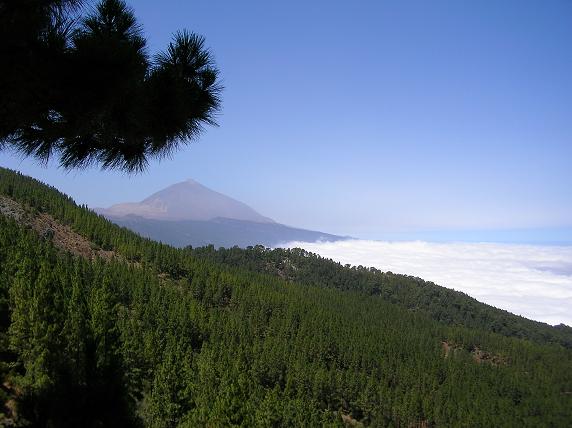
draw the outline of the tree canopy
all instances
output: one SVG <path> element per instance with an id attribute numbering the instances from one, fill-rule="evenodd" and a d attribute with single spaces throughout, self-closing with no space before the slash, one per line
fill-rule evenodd
<path id="1" fill-rule="evenodd" d="M 80 0 L 0 0 L 0 53 L 5 65 L 0 70 L 0 149 L 10 148 L 44 162 L 55 156 L 64 168 L 80 168 L 92 164 L 131 172 L 144 169 L 150 158 L 170 155 L 179 145 L 195 140 L 206 125 L 216 125 L 215 116 L 219 108 L 221 87 L 218 81 L 218 70 L 203 38 L 186 30 L 177 32 L 166 50 L 151 56 L 146 47 L 146 40 L 133 12 L 122 0 L 102 0 L 92 8 Z"/>

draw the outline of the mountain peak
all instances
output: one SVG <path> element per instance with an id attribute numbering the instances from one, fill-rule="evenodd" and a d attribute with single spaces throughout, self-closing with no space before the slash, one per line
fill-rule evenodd
<path id="1" fill-rule="evenodd" d="M 200 183 L 195 180 L 191 178 L 189 178 L 184 181 L 177 184 L 182 184 L 197 185 L 201 185 Z"/>
<path id="2" fill-rule="evenodd" d="M 151 195 L 139 203 L 122 203 L 114 205 L 107 209 L 99 211 L 104 215 L 110 217 L 124 217 L 128 215 L 134 215 L 149 219 L 164 220 L 211 220 L 217 218 L 225 218 L 262 223 L 275 223 L 272 219 L 263 216 L 247 205 L 230 197 L 210 189 L 198 182 L 190 178 L 182 182 L 176 183 Z"/>

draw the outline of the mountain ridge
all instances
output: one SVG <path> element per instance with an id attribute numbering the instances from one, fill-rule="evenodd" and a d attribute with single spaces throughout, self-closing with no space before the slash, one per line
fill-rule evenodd
<path id="1" fill-rule="evenodd" d="M 207 221 L 219 217 L 263 223 L 274 223 L 274 220 L 262 215 L 244 203 L 221 193 L 213 190 L 192 179 L 187 180 L 173 184 L 152 194 L 139 202 L 131 202 L 115 204 L 108 208 L 96 208 L 95 211 L 107 217 L 123 217 L 130 214 L 137 215 L 148 219 L 172 221 L 177 220 L 190 220 Z"/>
<path id="2" fill-rule="evenodd" d="M 346 237 L 284 225 L 262 215 L 244 203 L 207 187 L 192 179 L 176 183 L 156 192 L 137 203 L 124 203 L 116 204 L 106 209 L 93 209 L 98 213 L 117 224 L 128 228 L 146 237 L 178 247 L 214 245 L 216 247 L 245 247 L 257 245 L 272 247 L 295 241 L 311 242 L 344 240 Z"/>

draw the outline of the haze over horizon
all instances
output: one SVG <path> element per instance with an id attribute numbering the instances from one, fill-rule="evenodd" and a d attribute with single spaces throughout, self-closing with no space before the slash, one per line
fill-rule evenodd
<path id="1" fill-rule="evenodd" d="M 287 225 L 368 239 L 479 240 L 506 242 L 572 242 L 572 172 L 568 165 L 572 152 L 572 87 L 569 77 L 572 72 L 571 28 L 572 2 L 558 1 L 540 4 L 532 1 L 483 2 L 462 6 L 453 1 L 365 2 L 358 8 L 349 4 L 326 2 L 269 4 L 265 2 L 185 4 L 144 0 L 135 5 L 152 53 L 167 43 L 174 28 L 187 28 L 205 36 L 221 69 L 225 88 L 219 128 L 208 128 L 199 141 L 175 153 L 173 158 L 152 163 L 144 174 L 133 176 L 93 169 L 66 173 L 52 164 L 45 168 L 2 151 L 0 164 L 43 180 L 91 207 L 105 207 L 125 201 L 139 201 L 169 185 L 190 178 L 247 204 L 262 214 Z"/>

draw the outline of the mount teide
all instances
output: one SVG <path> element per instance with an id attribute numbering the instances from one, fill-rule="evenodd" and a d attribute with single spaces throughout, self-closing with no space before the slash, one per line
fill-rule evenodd
<path id="1" fill-rule="evenodd" d="M 301 241 L 308 242 L 341 240 L 346 238 L 324 233 L 289 227 L 278 223 L 271 219 L 263 216 L 244 203 L 212 190 L 193 180 L 189 180 L 169 186 L 138 203 L 122 203 L 114 205 L 107 209 L 95 210 L 117 224 L 128 228 L 144 236 L 180 247 L 191 245 L 195 247 L 212 244 L 216 247 L 231 247 L 236 245 L 242 247 L 259 244 L 273 247 L 289 241 Z"/>

